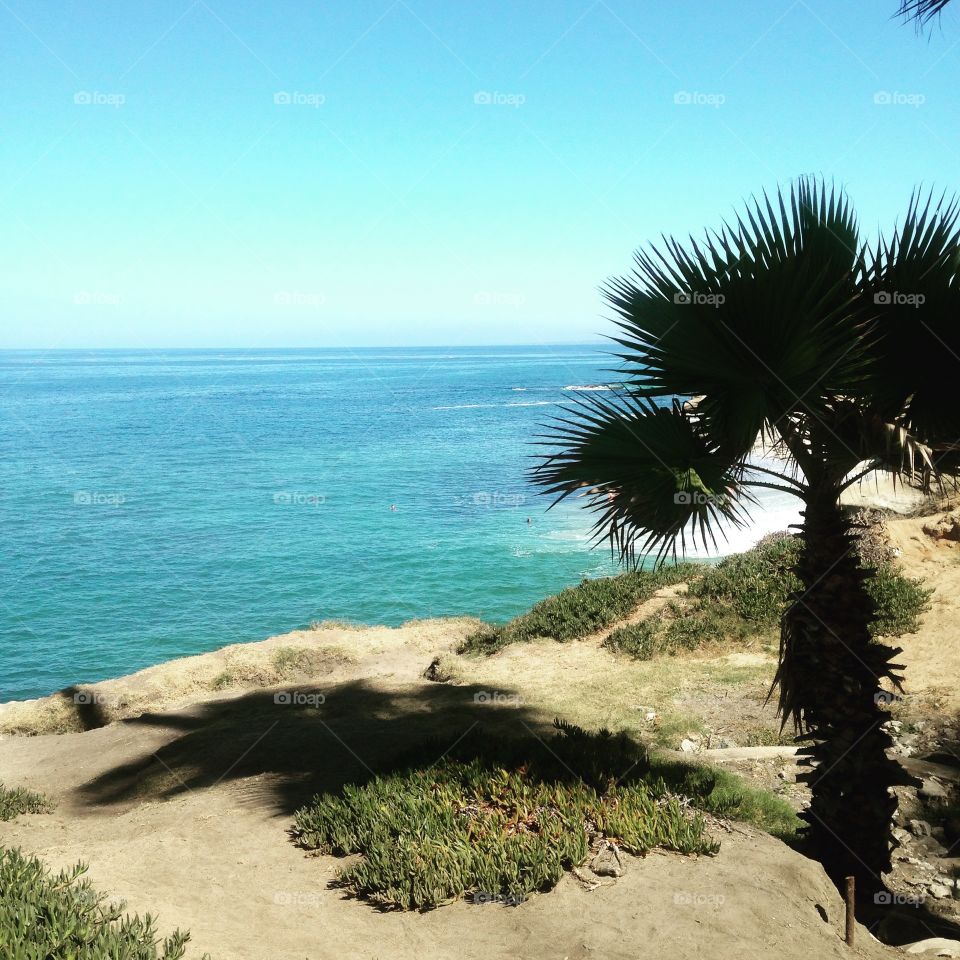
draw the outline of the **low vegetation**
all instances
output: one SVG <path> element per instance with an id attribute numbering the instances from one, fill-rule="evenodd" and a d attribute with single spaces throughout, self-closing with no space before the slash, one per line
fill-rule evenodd
<path id="1" fill-rule="evenodd" d="M 501 626 L 485 625 L 466 638 L 457 652 L 491 654 L 512 643 L 547 637 L 563 642 L 588 636 L 626 618 L 661 588 L 687 582 L 689 593 L 670 602 L 650 618 L 615 628 L 603 642 L 610 650 L 643 660 L 714 644 L 737 644 L 759 636 L 772 642 L 791 593 L 800 587 L 792 571 L 801 545 L 798 539 L 782 533 L 767 538 L 750 551 L 730 556 L 713 565 L 680 564 L 652 570 L 631 571 L 609 578 L 585 581 L 535 605 L 530 611 Z M 877 610 L 872 629 L 875 636 L 897 636 L 916 630 L 932 591 L 925 589 L 920 581 L 905 577 L 892 562 L 883 562 L 867 585 Z"/>
<path id="2" fill-rule="evenodd" d="M 485 625 L 467 637 L 457 651 L 462 654 L 492 654 L 512 643 L 548 637 L 562 642 L 585 637 L 624 619 L 662 588 L 684 582 L 690 585 L 685 602 L 671 602 L 650 619 L 615 628 L 603 643 L 611 650 L 642 660 L 716 643 L 738 643 L 752 637 L 774 634 L 791 593 L 800 587 L 793 571 L 800 547 L 799 539 L 783 533 L 765 538 L 752 550 L 728 557 L 713 565 L 679 564 L 652 570 L 631 571 L 613 577 L 589 580 L 549 597 L 504 626 Z M 916 630 L 932 591 L 925 589 L 920 581 L 903 576 L 892 562 L 881 563 L 867 586 L 877 608 L 872 630 L 876 636 L 897 636 Z"/>
<path id="3" fill-rule="evenodd" d="M 87 868 L 81 864 L 55 875 L 36 858 L 24 855 L 19 850 L 0 848 L 0 954 L 7 960 L 153 960 L 181 960 L 190 934 L 178 932 L 160 942 L 152 916 L 124 915 L 124 904 L 108 903 L 105 897 L 92 889 L 84 874 Z"/>
<path id="4" fill-rule="evenodd" d="M 0 782 L 0 821 L 9 821 L 22 814 L 35 814 L 51 812 L 54 805 L 41 794 L 22 788 L 8 788 Z"/>
<path id="5" fill-rule="evenodd" d="M 651 618 L 615 629 L 604 641 L 604 647 L 643 661 L 717 643 L 738 644 L 752 637 L 764 637 L 772 642 L 782 614 L 791 593 L 799 589 L 799 582 L 792 572 L 800 547 L 799 539 L 786 535 L 775 535 L 764 540 L 752 550 L 726 558 L 713 566 L 700 568 L 689 582 L 688 594 L 683 603 L 671 602 Z M 877 608 L 872 628 L 875 636 L 897 636 L 916 630 L 932 591 L 925 589 L 920 581 L 906 577 L 889 561 L 876 567 L 875 576 L 868 581 L 868 590 Z"/>
<path id="6" fill-rule="evenodd" d="M 361 855 L 341 871 L 336 883 L 384 908 L 427 909 L 464 897 L 518 903 L 534 892 L 552 889 L 565 871 L 583 864 L 604 839 L 635 855 L 659 846 L 687 854 L 713 854 L 720 846 L 707 834 L 702 814 L 688 809 L 688 799 L 701 811 L 747 819 L 785 835 L 793 831 L 795 816 L 786 804 L 719 771 L 657 760 L 624 734 L 590 733 L 558 721 L 556 734 L 548 743 L 537 739 L 495 741 L 474 730 L 436 763 L 430 762 L 444 747 L 427 744 L 395 772 L 318 797 L 297 813 L 294 832 L 302 847 L 336 855 Z"/>
<path id="7" fill-rule="evenodd" d="M 578 585 L 564 590 L 539 602 L 529 611 L 501 626 L 486 625 L 466 638 L 458 653 L 493 653 L 512 643 L 528 641 L 539 638 L 551 638 L 561 642 L 581 638 L 601 630 L 626 617 L 658 590 L 668 586 L 687 581 L 700 569 L 692 564 L 680 564 L 653 570 L 630 571 L 614 577 L 584 580 Z"/>

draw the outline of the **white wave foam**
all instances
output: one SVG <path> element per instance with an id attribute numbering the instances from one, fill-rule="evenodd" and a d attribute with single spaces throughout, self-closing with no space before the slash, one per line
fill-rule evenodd
<path id="1" fill-rule="evenodd" d="M 609 392 L 612 388 L 606 385 L 587 384 L 585 385 L 569 385 L 562 388 L 566 391 L 595 392 Z"/>

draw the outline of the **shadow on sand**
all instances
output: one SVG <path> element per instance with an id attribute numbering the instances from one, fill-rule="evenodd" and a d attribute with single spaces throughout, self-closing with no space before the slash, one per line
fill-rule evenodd
<path id="1" fill-rule="evenodd" d="M 337 791 L 345 784 L 362 782 L 393 767 L 425 741 L 436 745 L 436 756 L 423 761 L 433 763 L 477 728 L 492 737 L 549 736 L 552 718 L 527 709 L 513 691 L 433 683 L 392 685 L 358 680 L 330 686 L 295 686 L 282 691 L 258 691 L 233 698 L 201 703 L 182 713 L 146 714 L 120 723 L 126 729 L 153 726 L 176 731 L 162 748 L 107 771 L 82 787 L 79 799 L 89 805 L 123 804 L 144 799 L 162 800 L 225 782 L 256 779 L 251 786 L 258 800 L 279 814 L 290 814 L 318 793 Z M 101 725 L 89 716 L 92 727 Z"/>

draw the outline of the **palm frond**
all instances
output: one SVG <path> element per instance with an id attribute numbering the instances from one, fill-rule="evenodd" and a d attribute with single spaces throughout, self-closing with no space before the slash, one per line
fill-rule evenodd
<path id="1" fill-rule="evenodd" d="M 549 432 L 540 441 L 551 449 L 534 469 L 532 478 L 558 501 L 571 496 L 583 496 L 597 517 L 594 529 L 598 539 L 607 539 L 623 560 L 633 560 L 637 554 L 657 553 L 659 560 L 676 551 L 677 542 L 685 553 L 687 537 L 710 548 L 725 524 L 741 525 L 749 519 L 744 506 L 753 499 L 741 482 L 743 465 L 723 458 L 700 431 L 696 419 L 678 403 L 660 407 L 651 400 L 626 394 L 607 398 L 581 397 L 549 425 Z"/>
<path id="2" fill-rule="evenodd" d="M 734 222 L 685 247 L 673 238 L 636 254 L 636 269 L 630 277 L 609 280 L 603 292 L 618 316 L 620 355 L 634 391 L 649 398 L 700 395 L 699 411 L 713 440 L 731 457 L 743 456 L 766 426 L 800 408 L 815 407 L 821 397 L 853 389 L 866 375 L 866 359 L 861 346 L 866 334 L 853 280 L 862 257 L 855 218 L 843 194 L 814 180 L 802 180 L 785 193 L 754 200 Z"/>
<path id="3" fill-rule="evenodd" d="M 909 21 L 911 20 L 922 26 L 938 16 L 951 0 L 903 0 L 898 14 Z"/>
<path id="4" fill-rule="evenodd" d="M 871 252 L 862 286 L 863 310 L 872 313 L 878 337 L 872 342 L 875 355 L 868 391 L 877 413 L 888 422 L 897 423 L 929 446 L 960 441 L 960 406 L 956 402 L 955 386 L 960 358 L 960 207 L 955 197 L 913 194 L 903 223 L 888 241 L 881 238 Z"/>

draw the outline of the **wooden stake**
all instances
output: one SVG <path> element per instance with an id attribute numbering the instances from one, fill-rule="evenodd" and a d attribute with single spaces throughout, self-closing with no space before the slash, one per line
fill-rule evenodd
<path id="1" fill-rule="evenodd" d="M 846 923 L 845 938 L 847 945 L 851 947 L 854 945 L 855 931 L 855 878 L 849 875 L 846 879 Z"/>

